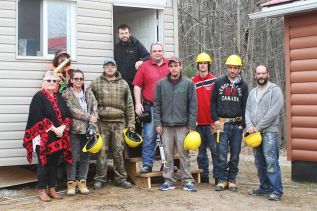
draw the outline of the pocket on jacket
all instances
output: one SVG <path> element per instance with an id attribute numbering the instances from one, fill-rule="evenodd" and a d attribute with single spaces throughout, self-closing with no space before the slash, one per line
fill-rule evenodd
<path id="1" fill-rule="evenodd" d="M 102 119 L 110 119 L 112 120 L 124 118 L 124 112 L 122 110 L 114 108 L 108 107 L 107 107 L 103 108 L 104 109 L 98 111 L 99 117 Z"/>

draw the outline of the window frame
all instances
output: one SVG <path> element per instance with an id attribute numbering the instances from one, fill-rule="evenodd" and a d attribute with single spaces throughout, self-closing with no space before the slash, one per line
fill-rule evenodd
<path id="1" fill-rule="evenodd" d="M 41 35 L 41 50 L 43 50 L 43 55 L 39 56 L 22 56 L 18 55 L 19 43 L 19 39 L 18 34 L 19 26 L 18 22 L 19 14 L 18 7 L 19 9 L 19 0 L 17 0 L 16 3 L 16 59 L 27 60 L 50 60 L 54 58 L 54 54 L 48 54 L 48 12 L 47 14 L 48 8 L 48 2 L 66 2 L 62 0 L 41 0 L 41 18 L 40 23 L 41 27 L 40 31 Z M 77 33 L 76 26 L 76 0 L 65 0 L 70 3 L 69 19 L 67 25 L 69 24 L 70 27 L 67 27 L 67 49 L 72 58 L 72 60 L 76 60 L 77 55 L 76 54 Z"/>

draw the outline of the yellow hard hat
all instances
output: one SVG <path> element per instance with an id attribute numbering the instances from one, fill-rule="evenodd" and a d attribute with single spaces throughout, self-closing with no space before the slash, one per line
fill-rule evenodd
<path id="1" fill-rule="evenodd" d="M 103 141 L 101 135 L 98 133 L 96 133 L 96 136 L 92 138 L 88 139 L 87 143 L 85 145 L 82 150 L 83 152 L 98 153 L 102 147 L 103 145 Z"/>
<path id="2" fill-rule="evenodd" d="M 196 131 L 191 131 L 193 132 L 188 133 L 185 138 L 184 143 L 184 149 L 187 150 L 197 150 L 201 144 L 201 139 L 200 134 Z"/>
<path id="3" fill-rule="evenodd" d="M 128 146 L 133 148 L 139 146 L 143 141 L 142 137 L 138 134 L 135 132 L 128 130 L 128 128 L 123 129 L 124 139 L 126 143 Z"/>
<path id="4" fill-rule="evenodd" d="M 233 65 L 242 66 L 242 61 L 240 57 L 236 55 L 232 55 L 228 57 L 225 64 L 228 65 Z"/>
<path id="5" fill-rule="evenodd" d="M 207 62 L 211 63 L 212 61 L 212 59 L 207 53 L 203 52 L 204 53 L 200 53 L 197 57 L 195 62 L 197 63 L 200 62 Z"/>
<path id="6" fill-rule="evenodd" d="M 247 132 L 246 131 L 243 135 L 243 141 L 249 146 L 253 148 L 259 147 L 262 142 L 262 137 L 260 132 L 253 133 L 251 134 Z"/>

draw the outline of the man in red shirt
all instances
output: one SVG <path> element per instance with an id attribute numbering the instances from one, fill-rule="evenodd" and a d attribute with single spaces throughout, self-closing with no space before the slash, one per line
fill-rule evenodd
<path id="1" fill-rule="evenodd" d="M 199 72 L 192 80 L 195 83 L 198 104 L 197 123 L 197 130 L 200 134 L 202 141 L 201 145 L 199 148 L 199 153 L 197 159 L 199 169 L 203 169 L 203 173 L 201 175 L 201 183 L 209 183 L 209 161 L 207 152 L 207 148 L 210 148 L 213 164 L 213 177 L 215 180 L 215 184 L 217 184 L 217 174 L 218 170 L 217 165 L 217 158 L 216 141 L 214 136 L 212 132 L 212 128 L 213 120 L 210 113 L 210 101 L 213 90 L 214 83 L 216 78 L 211 72 L 211 58 L 208 54 L 203 52 L 196 57 L 197 68 Z"/>
<path id="2" fill-rule="evenodd" d="M 143 122 L 143 138 L 142 153 L 143 165 L 140 171 L 142 173 L 147 173 L 151 172 L 154 160 L 157 135 L 158 135 L 155 129 L 153 113 L 153 104 L 156 86 L 158 81 L 168 75 L 169 71 L 168 66 L 168 60 L 163 57 L 164 52 L 162 44 L 158 43 L 153 43 L 151 47 L 150 53 L 151 59 L 143 63 L 140 68 L 139 68 L 133 81 L 134 88 L 135 108 L 136 114 L 140 116 L 144 112 L 145 108 L 143 105 L 148 105 L 151 115 L 151 122 Z"/>

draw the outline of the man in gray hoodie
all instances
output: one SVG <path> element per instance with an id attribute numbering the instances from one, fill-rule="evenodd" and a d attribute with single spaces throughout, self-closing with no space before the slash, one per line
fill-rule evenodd
<path id="1" fill-rule="evenodd" d="M 252 89 L 248 97 L 247 101 L 245 117 L 247 132 L 252 133 L 260 131 L 262 136 L 262 144 L 258 147 L 254 149 L 255 163 L 257 168 L 260 185 L 258 189 L 250 190 L 249 194 L 256 196 L 268 196 L 268 199 L 277 201 L 281 199 L 283 192 L 279 162 L 279 149 L 278 132 L 279 114 L 283 106 L 283 95 L 280 88 L 276 84 L 269 82 L 269 70 L 263 65 L 259 65 L 256 69 L 255 78 L 258 84 L 256 88 Z"/>
<path id="2" fill-rule="evenodd" d="M 174 183 L 176 182 L 174 175 L 174 146 L 175 144 L 180 158 L 180 165 L 181 177 L 183 184 L 183 190 L 190 191 L 196 191 L 196 187 L 193 182 L 194 180 L 191 174 L 190 169 L 189 151 L 184 149 L 184 139 L 188 132 L 195 130 L 196 126 L 197 106 L 197 100 L 194 83 L 183 75 L 181 71 L 182 67 L 180 59 L 176 57 L 171 57 L 168 63 L 168 67 L 171 73 L 167 76 L 159 81 L 156 87 L 154 102 L 154 120 L 157 133 L 162 135 L 162 140 L 166 153 L 167 167 L 163 169 L 163 177 L 166 181 L 160 186 L 160 190 L 165 191 L 175 189 Z"/>

